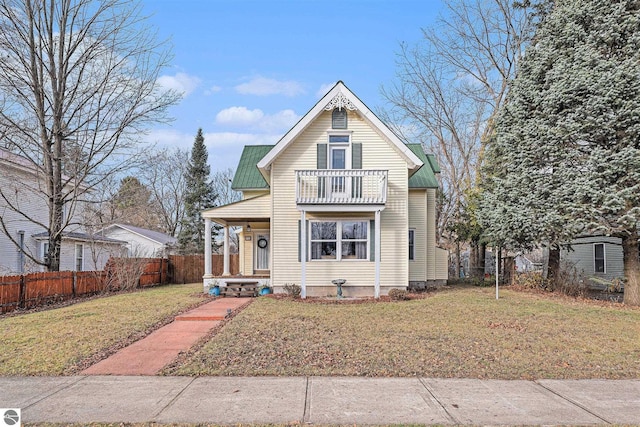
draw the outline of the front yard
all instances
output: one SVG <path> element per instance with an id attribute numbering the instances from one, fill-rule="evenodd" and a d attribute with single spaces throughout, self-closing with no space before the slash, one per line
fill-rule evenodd
<path id="1" fill-rule="evenodd" d="M 618 305 L 503 289 L 497 302 L 493 288 L 455 286 L 426 295 L 424 299 L 399 302 L 367 302 L 356 304 L 332 304 L 261 297 L 229 321 L 223 329 L 164 371 L 165 375 L 325 375 L 458 377 L 512 379 L 556 378 L 640 378 L 640 310 Z M 129 343 L 170 319 L 178 312 L 203 301 L 200 284 L 168 286 L 93 300 L 63 308 L 0 318 L 0 375 L 55 375 L 74 374 L 104 353 Z"/>
<path id="2" fill-rule="evenodd" d="M 76 373 L 79 369 L 92 361 L 100 358 L 102 353 L 127 345 L 145 335 L 159 325 L 172 320 L 176 314 L 203 301 L 201 284 L 164 286 L 89 300 L 65 307 L 31 313 L 0 317 L 0 375 L 59 375 Z"/>
<path id="3" fill-rule="evenodd" d="M 316 304 L 262 297 L 234 318 L 220 333 L 172 369 L 166 369 L 166 374 L 189 375 L 309 375 L 457 377 L 510 379 L 561 378 L 640 378 L 640 310 L 602 303 L 503 290 L 497 302 L 493 288 L 455 287 L 437 292 L 422 300 L 356 304 Z"/>

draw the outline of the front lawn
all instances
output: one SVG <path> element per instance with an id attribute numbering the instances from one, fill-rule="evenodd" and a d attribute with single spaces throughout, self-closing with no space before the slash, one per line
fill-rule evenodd
<path id="1" fill-rule="evenodd" d="M 75 373 L 80 369 L 80 365 L 99 360 L 102 354 L 123 346 L 141 338 L 160 324 L 168 322 L 178 313 L 203 301 L 201 284 L 163 286 L 89 300 L 66 307 L 30 313 L 0 317 L 0 375 L 57 375 Z"/>
<path id="2" fill-rule="evenodd" d="M 165 374 L 186 375 L 297 375 L 398 376 L 452 377 L 516 379 L 557 378 L 640 378 L 640 310 L 616 305 L 501 289 L 501 298 L 496 302 L 493 288 L 453 287 L 432 294 L 425 299 L 400 302 L 371 302 L 360 304 L 322 304 L 270 298 L 260 298 L 235 317 L 203 346 L 173 367 L 165 370 Z"/>

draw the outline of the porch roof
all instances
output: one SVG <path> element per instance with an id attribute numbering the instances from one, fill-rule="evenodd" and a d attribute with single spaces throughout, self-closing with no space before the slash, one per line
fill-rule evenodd
<path id="1" fill-rule="evenodd" d="M 269 220 L 271 216 L 271 193 L 243 200 L 218 207 L 208 209 L 201 212 L 203 218 L 208 218 L 217 223 L 224 225 L 230 225 L 261 221 Z"/>

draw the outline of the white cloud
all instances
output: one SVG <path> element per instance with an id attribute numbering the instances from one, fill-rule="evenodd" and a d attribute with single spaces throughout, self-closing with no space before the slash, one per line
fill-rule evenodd
<path id="1" fill-rule="evenodd" d="M 220 111 L 216 116 L 215 122 L 222 125 L 241 126 L 251 126 L 256 124 L 264 117 L 264 113 L 259 109 L 250 110 L 245 107 L 235 107 L 235 106 Z"/>
<path id="2" fill-rule="evenodd" d="M 282 110 L 272 115 L 266 114 L 261 109 L 256 109 L 250 110 L 245 107 L 239 106 L 235 106 L 220 111 L 216 116 L 215 123 L 222 126 L 226 126 L 232 128 L 242 128 L 243 131 L 251 130 L 264 133 L 283 133 L 290 129 L 300 118 L 293 110 L 289 109 Z"/>
<path id="3" fill-rule="evenodd" d="M 259 76 L 246 83 L 241 84 L 235 87 L 236 91 L 241 94 L 245 94 L 262 96 L 273 95 L 282 95 L 290 97 L 306 93 L 303 87 L 299 82 L 290 80 L 288 81 L 280 81 Z"/>
<path id="4" fill-rule="evenodd" d="M 254 133 L 230 132 L 205 132 L 203 135 L 208 151 L 208 160 L 213 172 L 231 167 L 235 169 L 239 161 L 243 149 L 245 145 L 262 145 L 275 144 L 283 135 L 279 133 L 258 132 Z M 151 131 L 145 138 L 145 141 L 156 144 L 159 148 L 166 147 L 173 147 L 185 150 L 191 150 L 195 137 L 195 132 L 191 133 L 184 133 L 171 129 L 159 129 Z"/>
<path id="5" fill-rule="evenodd" d="M 158 84 L 165 88 L 174 90 L 182 94 L 183 98 L 192 93 L 199 85 L 201 81 L 198 77 L 189 75 L 179 71 L 175 76 L 163 75 L 158 78 Z"/>
<path id="6" fill-rule="evenodd" d="M 205 91 L 205 95 L 211 95 L 218 92 L 222 91 L 222 87 L 215 85 L 213 86 L 212 86 L 208 89 Z"/>
<path id="7" fill-rule="evenodd" d="M 317 98 L 322 98 L 334 85 L 335 87 L 336 82 L 332 82 L 334 83 L 330 83 L 322 84 L 316 93 Z"/>
<path id="8" fill-rule="evenodd" d="M 263 130 L 270 132 L 277 132 L 279 131 L 283 133 L 289 130 L 302 117 L 298 115 L 291 109 L 287 109 L 278 112 L 272 115 L 268 115 L 261 121 L 260 126 Z"/>

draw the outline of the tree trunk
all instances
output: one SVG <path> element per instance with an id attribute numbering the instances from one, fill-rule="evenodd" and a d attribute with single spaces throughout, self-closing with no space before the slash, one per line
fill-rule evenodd
<path id="1" fill-rule="evenodd" d="M 470 277 L 480 277 L 483 275 L 478 271 L 480 271 L 478 263 L 478 246 L 477 242 L 471 241 L 469 248 L 469 273 L 468 271 Z"/>
<path id="2" fill-rule="evenodd" d="M 624 304 L 635 306 L 640 306 L 640 268 L 638 234 L 636 229 L 631 234 L 622 238 L 625 282 L 624 289 Z"/>
<path id="3" fill-rule="evenodd" d="M 554 289 L 558 286 L 557 279 L 559 275 L 560 265 L 560 249 L 557 245 L 553 245 L 549 247 L 549 252 L 547 274 L 547 279 Z"/>

